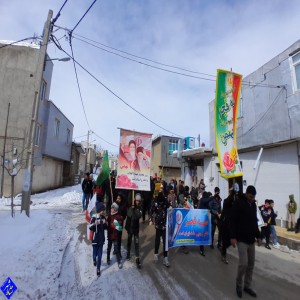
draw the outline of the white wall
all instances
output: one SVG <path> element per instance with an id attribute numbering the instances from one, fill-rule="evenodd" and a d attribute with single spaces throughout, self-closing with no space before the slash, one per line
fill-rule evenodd
<path id="1" fill-rule="evenodd" d="M 47 190 L 47 189 L 51 189 L 56 188 L 62 186 L 63 182 L 63 162 L 58 161 L 48 157 L 44 157 L 42 162 L 42 166 L 35 166 L 33 176 L 33 177 L 32 193 L 34 193 Z"/>
<path id="2" fill-rule="evenodd" d="M 254 185 L 257 190 L 257 194 L 256 198 L 259 204 L 263 204 L 265 199 L 273 199 L 275 203 L 275 211 L 278 210 L 278 219 L 287 220 L 287 205 L 289 201 L 289 195 L 293 193 L 298 206 L 297 217 L 299 216 L 300 206 L 299 197 L 300 199 L 300 181 L 297 144 L 295 143 L 289 144 L 263 150 L 259 163 L 256 169 L 253 168 L 260 150 L 244 153 L 238 153 L 243 167 L 243 180 L 246 180 L 246 185 L 243 186 L 243 192 L 245 192 L 247 185 Z M 206 190 L 213 192 L 213 188 L 219 184 L 221 191 L 221 195 L 228 193 L 222 189 L 224 189 L 224 185 L 218 181 L 218 169 L 215 163 L 219 163 L 217 158 L 212 159 L 208 158 L 204 162 L 204 180 L 207 185 Z M 213 181 L 209 181 L 209 177 L 214 177 Z"/>

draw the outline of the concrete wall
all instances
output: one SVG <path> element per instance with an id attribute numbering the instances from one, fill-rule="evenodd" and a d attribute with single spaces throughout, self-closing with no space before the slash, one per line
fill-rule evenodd
<path id="1" fill-rule="evenodd" d="M 289 195 L 293 193 L 299 208 L 297 213 L 297 217 L 299 216 L 300 204 L 300 183 L 299 160 L 297 142 L 292 143 L 271 148 L 267 148 L 263 150 L 259 163 L 256 169 L 253 169 L 258 156 L 259 150 L 239 154 L 242 163 L 244 175 L 242 179 L 246 181 L 243 190 L 245 192 L 247 185 L 254 185 L 257 190 L 257 194 L 256 198 L 260 204 L 263 204 L 265 199 L 273 199 L 275 203 L 275 211 L 278 210 L 278 219 L 287 220 L 287 204 L 289 201 Z M 221 197 L 225 198 L 228 191 L 228 184 L 226 185 L 219 181 L 218 168 L 217 164 L 218 162 L 217 157 L 205 159 L 204 168 L 204 179 L 206 184 L 208 185 L 206 190 L 213 192 L 213 188 L 218 185 L 221 190 Z M 209 177 L 215 177 L 210 182 Z"/>
<path id="2" fill-rule="evenodd" d="M 237 141 L 238 149 L 243 149 L 255 146 L 265 145 L 300 138 L 300 90 L 295 91 L 293 87 L 293 69 L 290 55 L 300 50 L 300 39 L 283 52 L 249 75 L 243 78 L 243 83 L 241 93 L 240 108 L 240 112 L 237 124 Z M 215 148 L 214 125 L 214 100 L 209 103 L 210 123 L 210 133 L 211 147 Z"/>
<path id="3" fill-rule="evenodd" d="M 159 175 L 160 168 L 159 167 L 161 164 L 161 145 L 160 141 L 156 140 L 153 144 L 152 142 L 152 149 L 151 166 L 151 173 L 152 177 L 156 172 Z"/>
<path id="4" fill-rule="evenodd" d="M 35 166 L 34 169 L 33 178 L 32 193 L 35 193 L 43 191 L 60 187 L 63 185 L 63 163 L 62 161 L 60 162 L 52 158 L 48 157 L 44 157 L 41 166 Z"/>
<path id="5" fill-rule="evenodd" d="M 49 112 L 48 119 L 45 123 L 48 126 L 44 132 L 43 143 L 43 154 L 63 160 L 70 161 L 71 157 L 71 150 L 73 131 L 73 125 L 57 107 L 50 101 L 46 101 L 45 104 Z M 55 123 L 56 118 L 60 121 L 59 135 L 58 138 L 55 134 L 56 128 Z M 69 142 L 67 144 L 67 130 L 70 130 Z"/>
<path id="6" fill-rule="evenodd" d="M 36 193 L 56 188 L 63 186 L 63 161 L 58 161 L 52 158 L 48 157 L 44 157 L 41 165 L 34 166 L 33 178 L 32 191 L 33 194 Z M 22 168 L 19 173 L 15 176 L 14 195 L 22 192 L 24 171 Z M 11 196 L 11 179 L 7 174 L 5 178 L 4 193 L 5 198 Z"/>

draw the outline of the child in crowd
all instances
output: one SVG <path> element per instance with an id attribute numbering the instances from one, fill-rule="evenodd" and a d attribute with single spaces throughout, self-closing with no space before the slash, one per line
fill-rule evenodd
<path id="1" fill-rule="evenodd" d="M 280 247 L 280 243 L 279 245 L 278 240 L 275 226 L 276 226 L 277 211 L 275 214 L 274 209 L 274 202 L 271 198 L 269 201 L 271 208 L 272 211 L 271 216 L 270 235 L 271 233 L 273 247 L 278 249 Z"/>
<path id="2" fill-rule="evenodd" d="M 105 205 L 101 202 L 97 202 L 96 205 L 96 209 L 97 215 L 91 219 L 90 225 L 90 229 L 93 233 L 92 243 L 93 249 L 93 262 L 95 267 L 96 265 L 96 270 L 97 276 L 100 276 L 100 271 L 104 242 L 105 244 L 105 239 L 104 230 L 107 229 L 107 224 L 106 219 L 104 215 L 105 211 Z"/>
<path id="3" fill-rule="evenodd" d="M 136 260 L 136 264 L 138 268 L 141 268 L 140 256 L 139 255 L 139 219 L 140 219 L 142 215 L 141 206 L 141 193 L 136 193 L 134 203 L 131 208 L 130 206 L 127 210 L 127 216 L 125 228 L 126 229 L 128 234 L 127 247 L 127 255 L 126 259 L 130 261 L 130 253 L 131 249 L 132 237 L 134 238 L 135 252 Z"/>
<path id="4" fill-rule="evenodd" d="M 262 228 L 262 238 L 265 238 L 266 240 L 265 248 L 271 250 L 271 247 L 269 246 L 270 236 L 270 228 L 272 216 L 272 211 L 269 200 L 267 198 L 265 201 L 265 204 L 259 207 L 264 223 L 264 225 Z"/>
<path id="5" fill-rule="evenodd" d="M 109 265 L 111 261 L 110 256 L 112 245 L 114 245 L 114 252 L 116 256 L 119 269 L 123 268 L 122 267 L 121 260 L 120 248 L 119 250 L 118 244 L 119 232 L 121 232 L 123 228 L 122 225 L 123 221 L 122 216 L 118 213 L 119 208 L 118 203 L 114 202 L 111 207 L 111 210 L 107 220 L 108 224 L 108 237 L 107 258 L 107 264 Z"/>

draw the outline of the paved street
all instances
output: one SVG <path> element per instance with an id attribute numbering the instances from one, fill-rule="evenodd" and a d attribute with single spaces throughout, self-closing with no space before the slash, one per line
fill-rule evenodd
<path id="1" fill-rule="evenodd" d="M 198 248 L 194 247 L 190 247 L 190 253 L 186 255 L 175 248 L 170 250 L 169 258 L 171 266 L 168 270 L 162 263 L 162 255 L 160 255 L 160 259 L 158 264 L 153 262 L 154 237 L 154 226 L 147 226 L 147 222 L 141 225 L 141 238 L 140 238 L 143 260 L 143 270 L 140 272 L 147 272 L 153 280 L 163 299 L 236 299 L 235 290 L 235 279 L 237 264 L 237 249 L 229 249 L 229 264 L 227 265 L 221 262 L 220 254 L 217 248 L 213 249 L 206 247 L 206 257 L 199 256 Z M 298 299 L 300 288 L 299 276 L 300 272 L 300 252 L 285 253 L 276 249 L 268 250 L 263 247 L 256 247 L 256 264 L 254 272 L 254 287 L 260 299 Z M 250 299 L 251 297 L 243 294 L 243 298 Z M 125 238 L 122 243 L 125 245 Z"/>

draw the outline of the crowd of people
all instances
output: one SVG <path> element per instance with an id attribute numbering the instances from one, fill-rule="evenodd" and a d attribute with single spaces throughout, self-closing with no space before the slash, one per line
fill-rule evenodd
<path id="1" fill-rule="evenodd" d="M 263 239 L 266 249 L 271 250 L 271 241 L 274 248 L 279 247 L 275 227 L 277 215 L 274 210 L 274 200 L 266 199 L 260 207 L 255 199 L 256 191 L 255 186 L 248 186 L 245 194 L 240 193 L 237 183 L 230 189 L 228 197 L 222 201 L 219 187 L 214 187 L 214 194 L 208 191 L 202 178 L 197 188 L 190 189 L 181 179 L 178 183 L 174 177 L 169 184 L 157 176 L 151 177 L 151 191 L 141 191 L 115 190 L 113 183 L 113 176 L 110 176 L 111 183 L 104 183 L 100 189 L 96 187 L 92 188 L 93 192 L 97 194 L 96 210 L 97 215 L 90 220 L 90 230 L 94 233 L 92 242 L 93 248 L 93 262 L 96 267 L 97 276 L 101 276 L 100 269 L 102 257 L 102 251 L 105 240 L 104 230 L 107 230 L 107 264 L 111 264 L 111 253 L 112 247 L 119 268 L 122 268 L 121 242 L 123 229 L 127 230 L 127 260 L 131 259 L 132 238 L 133 240 L 137 268 L 141 268 L 140 247 L 139 240 L 140 218 L 144 224 L 148 215 L 149 225 L 155 225 L 154 254 L 154 261 L 159 261 L 159 248 L 162 241 L 163 247 L 163 264 L 169 268 L 168 252 L 165 248 L 166 236 L 167 211 L 174 208 L 197 209 L 205 209 L 210 211 L 211 217 L 211 249 L 218 248 L 220 252 L 221 261 L 228 265 L 227 250 L 229 246 L 238 247 L 239 261 L 236 282 L 236 293 L 241 298 L 243 291 L 256 298 L 256 293 L 251 286 L 255 257 L 255 242 L 261 245 Z M 82 185 L 83 191 L 83 209 L 87 208 L 89 198 L 86 194 L 91 190 L 91 185 L 87 176 Z M 260 231 L 258 225 L 257 211 L 261 213 L 263 223 Z M 190 253 L 188 247 L 182 246 L 178 249 L 186 254 Z M 199 251 L 200 255 L 205 256 L 205 246 L 201 245 Z M 112 195 L 106 197 L 106 204 L 110 210 L 104 205 L 104 193 Z M 215 244 L 215 233 L 217 229 L 218 237 Z M 113 187 L 108 190 L 108 186 Z"/>

